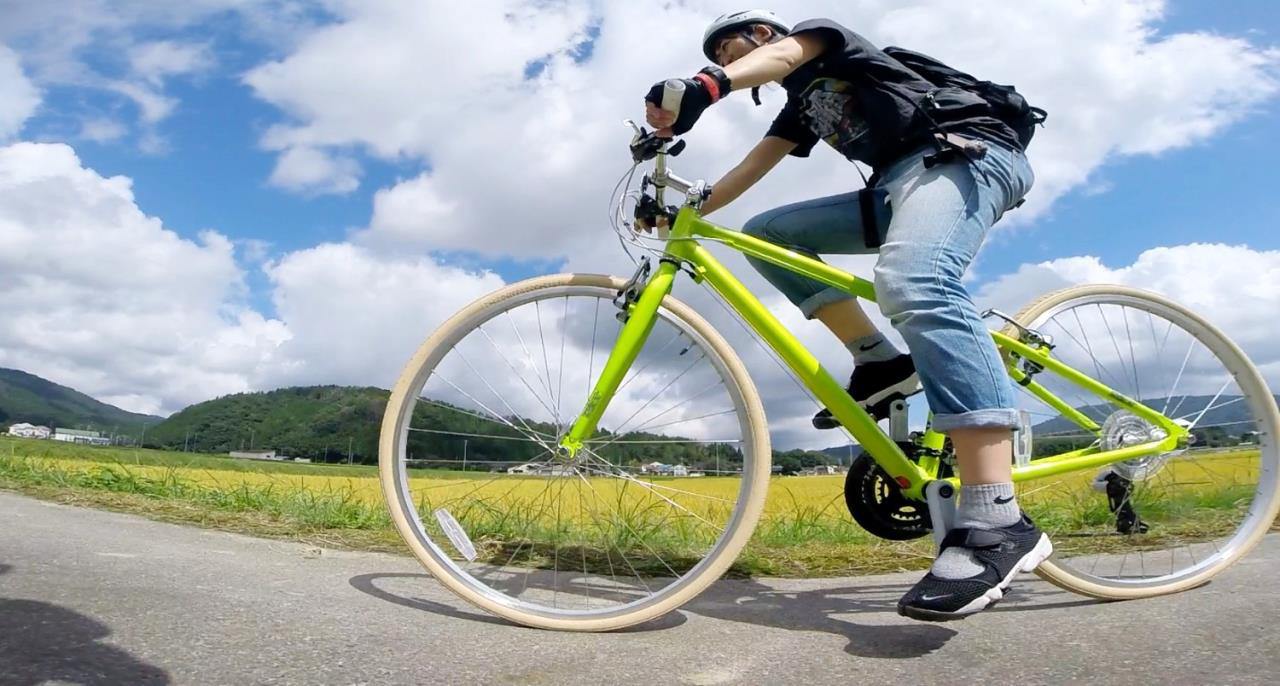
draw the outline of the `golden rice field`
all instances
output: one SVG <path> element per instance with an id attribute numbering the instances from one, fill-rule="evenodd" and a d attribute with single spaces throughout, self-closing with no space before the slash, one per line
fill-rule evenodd
<path id="1" fill-rule="evenodd" d="M 539 565 L 550 550 L 564 547 L 584 551 L 628 551 L 632 557 L 695 562 L 720 533 L 741 483 L 736 477 L 645 477 L 636 480 L 499 475 L 424 470 L 411 472 L 411 491 L 431 537 L 445 540 L 433 512 L 444 508 L 460 522 L 483 556 L 518 564 Z M 154 497 L 173 497 L 210 503 L 212 507 L 266 508 L 285 516 L 304 518 L 306 507 L 331 508 L 336 514 L 311 519 L 338 528 L 390 528 L 375 469 L 251 463 L 220 458 L 162 460 L 155 456 L 116 454 L 113 460 L 51 452 L 22 458 L 12 446 L 0 456 L 0 486 L 18 479 L 18 461 L 78 487 L 136 490 L 131 484 L 153 484 Z M 742 573 L 835 574 L 923 566 L 932 555 L 928 539 L 902 543 L 883 542 L 869 535 L 853 522 L 843 503 L 843 476 L 773 477 L 761 522 L 738 567 Z M 1173 461 L 1133 495 L 1136 507 L 1159 535 L 1146 535 L 1143 545 L 1160 546 L 1162 540 L 1211 537 L 1228 533 L 1240 519 L 1257 478 L 1257 452 L 1237 451 L 1198 455 L 1194 462 Z M 1089 488 L 1093 471 L 1021 484 L 1020 503 L 1065 551 L 1088 552 L 1134 544 L 1134 538 L 1116 536 L 1105 496 Z"/>

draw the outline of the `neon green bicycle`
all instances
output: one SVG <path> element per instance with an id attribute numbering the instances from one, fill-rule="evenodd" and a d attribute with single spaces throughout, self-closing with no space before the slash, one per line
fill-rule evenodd
<path id="1" fill-rule="evenodd" d="M 806 537 L 837 543 L 871 535 L 901 541 L 945 534 L 955 504 L 954 459 L 945 436 L 928 428 L 910 432 L 905 401 L 896 403 L 886 433 L 814 357 L 703 244 L 714 242 L 874 301 L 873 284 L 815 259 L 708 222 L 698 215 L 708 185 L 681 179 L 666 164 L 679 149 L 635 126 L 632 169 L 620 184 L 614 225 L 625 242 L 649 251 L 631 278 L 564 273 L 516 283 L 475 301 L 440 326 L 411 358 L 389 399 L 380 440 L 380 476 L 394 523 L 417 558 L 447 588 L 487 611 L 524 625 L 563 630 L 610 630 L 653 619 L 686 603 L 732 566 L 763 516 L 776 545 L 806 545 Z M 1045 295 L 1014 316 L 999 314 L 1004 329 L 991 332 L 1021 393 L 1014 475 L 1020 502 L 1055 543 L 1056 551 L 1036 572 L 1058 586 L 1096 598 L 1129 599 L 1174 592 L 1200 585 L 1248 552 L 1272 526 L 1280 508 L 1276 402 L 1261 376 L 1239 348 L 1205 320 L 1158 295 L 1118 286 L 1080 286 Z M 863 451 L 847 465 L 842 500 L 838 480 L 814 476 L 816 505 L 767 501 L 772 455 L 762 400 L 734 349 L 708 321 L 672 295 L 674 284 L 685 277 L 709 290 L 735 321 L 772 350 L 799 383 L 832 412 Z M 649 238 L 622 220 L 626 200 L 662 211 L 668 189 L 686 196 L 670 227 Z M 638 166 L 653 160 L 638 192 L 628 190 Z M 805 521 L 780 536 L 777 523 Z"/>

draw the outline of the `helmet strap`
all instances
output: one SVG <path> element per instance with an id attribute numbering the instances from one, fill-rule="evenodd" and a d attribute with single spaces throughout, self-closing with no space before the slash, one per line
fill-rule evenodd
<path id="1" fill-rule="evenodd" d="M 755 38 L 754 29 L 745 28 L 740 31 L 741 37 L 750 42 L 757 48 L 765 45 Z M 754 86 L 751 90 L 752 100 L 756 106 L 761 106 L 762 102 L 760 96 L 760 86 Z M 775 40 L 778 38 L 776 32 L 774 32 Z"/>

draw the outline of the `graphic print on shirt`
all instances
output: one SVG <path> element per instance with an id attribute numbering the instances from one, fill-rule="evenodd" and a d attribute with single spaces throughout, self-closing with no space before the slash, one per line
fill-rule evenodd
<path id="1" fill-rule="evenodd" d="M 846 157 L 853 159 L 852 152 L 860 146 L 862 140 L 868 133 L 868 127 L 858 108 L 851 83 L 831 78 L 820 78 L 811 82 L 800 97 L 802 104 L 802 116 L 805 122 L 814 133 Z"/>

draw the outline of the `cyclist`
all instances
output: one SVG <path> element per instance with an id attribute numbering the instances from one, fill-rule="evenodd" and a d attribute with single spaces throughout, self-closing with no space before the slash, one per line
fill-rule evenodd
<path id="1" fill-rule="evenodd" d="M 768 10 L 749 10 L 719 16 L 704 33 L 703 53 L 715 63 L 687 80 L 678 114 L 661 109 L 663 81 L 646 95 L 647 121 L 665 137 L 687 132 L 708 107 L 732 92 L 777 81 L 787 93 L 787 102 L 761 141 L 715 185 L 701 212 L 706 215 L 732 202 L 788 155 L 805 158 L 820 138 L 851 161 L 867 163 L 875 172 L 869 185 L 889 201 L 861 204 L 862 193 L 854 192 L 787 205 L 754 217 L 744 226 L 747 233 L 816 257 L 818 253 L 879 253 L 874 279 L 879 307 L 904 339 L 911 355 L 902 354 L 878 331 L 849 294 L 765 262 L 752 260 L 753 265 L 809 318 L 819 319 L 852 353 L 855 366 L 847 391 L 877 418 L 885 417 L 890 402 L 923 387 L 933 413 L 933 427 L 948 434 L 955 449 L 962 486 L 955 522 L 929 572 L 898 602 L 898 613 L 921 620 L 957 619 L 979 611 L 1001 598 L 1016 572 L 1031 570 L 1053 550 L 1046 536 L 1020 511 L 1011 481 L 1012 429 L 1017 423 L 1012 390 L 993 342 L 961 280 L 991 226 L 1019 202 L 1032 186 L 1033 174 L 1015 133 L 975 96 L 943 92 L 849 29 L 825 18 L 805 21 L 792 27 Z M 819 429 L 837 426 L 826 409 L 813 418 Z"/>

